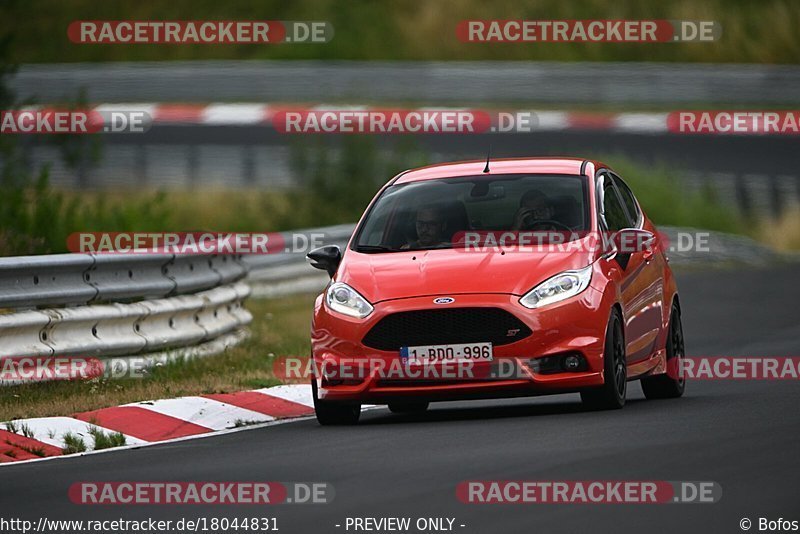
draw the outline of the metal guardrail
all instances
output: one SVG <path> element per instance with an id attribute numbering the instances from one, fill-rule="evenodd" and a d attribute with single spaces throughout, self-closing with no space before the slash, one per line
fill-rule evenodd
<path id="1" fill-rule="evenodd" d="M 257 288 L 257 296 L 272 296 L 315 289 L 324 285 L 324 274 L 310 269 L 301 252 L 243 257 L 239 255 L 109 254 L 64 254 L 0 258 L 0 311 L 0 335 L 3 358 L 61 356 L 105 359 L 110 365 L 131 365 L 135 360 L 140 368 L 166 362 L 182 356 L 191 357 L 215 354 L 247 337 L 244 327 L 252 321 L 252 316 L 242 305 L 251 292 L 250 284 Z M 283 234 L 289 245 L 299 236 L 311 242 L 345 245 L 354 225 L 333 226 Z M 0 378 L 0 385 L 15 384 L 19 380 Z"/>
<path id="2" fill-rule="evenodd" d="M 272 255 L 255 255 L 243 256 L 241 261 L 248 267 L 248 281 L 254 298 L 268 298 L 297 293 L 314 291 L 324 287 L 328 277 L 324 272 L 310 268 L 305 258 L 305 251 L 288 252 Z M 320 245 L 339 245 L 342 249 L 346 246 L 355 227 L 354 223 L 335 226 L 300 230 L 284 234 L 285 241 L 290 241 L 296 236 L 301 236 L 309 241 L 316 236 L 322 238 L 316 242 Z"/>
<path id="3" fill-rule="evenodd" d="M 85 90 L 91 102 L 207 102 L 211 100 L 235 102 L 357 100 L 402 102 L 416 100 L 432 104 L 475 102 L 524 102 L 649 104 L 702 103 L 753 104 L 793 104 L 798 102 L 796 87 L 800 84 L 800 68 L 789 65 L 645 63 L 628 62 L 463 61 L 185 61 L 22 65 L 10 82 L 11 88 L 22 98 L 34 97 L 43 102 L 57 101 Z"/>
<path id="4" fill-rule="evenodd" d="M 239 256 L 153 254 L 131 255 L 58 254 L 50 255 L 0 258 L 0 308 L 9 312 L 0 315 L 0 335 L 3 357 L 72 356 L 103 358 L 120 357 L 141 359 L 150 364 L 184 354 L 208 354 L 217 352 L 244 338 L 243 328 L 253 319 L 242 303 L 250 294 L 250 287 L 241 281 L 248 272 Z"/>
<path id="5" fill-rule="evenodd" d="M 118 303 L 47 309 L 0 315 L 0 335 L 3 339 L 3 357 L 39 356 L 75 356 L 98 357 L 123 356 L 149 353 L 170 348 L 192 346 L 238 329 L 250 322 L 253 317 L 241 304 L 250 292 L 246 284 L 240 282 L 189 295 L 125 304 Z"/>
<path id="6" fill-rule="evenodd" d="M 0 258 L 0 308 L 34 308 L 44 306 L 71 306 L 102 302 L 120 302 L 185 294 L 211 288 L 240 279 L 246 275 L 246 267 L 236 257 L 224 255 L 198 255 L 152 254 L 131 255 L 93 254 L 59 254 Z"/>
<path id="7" fill-rule="evenodd" d="M 253 317 L 242 305 L 251 292 L 250 283 L 255 287 L 257 296 L 272 296 L 315 289 L 324 285 L 325 274 L 310 269 L 301 252 L 251 256 L 217 255 L 132 254 L 64 254 L 0 258 L 0 311 L 0 335 L 3 358 L 52 356 L 98 358 L 121 365 L 137 361 L 141 368 L 179 358 L 215 354 L 247 337 L 245 327 Z M 300 235 L 310 243 L 346 245 L 354 225 L 342 225 L 283 234 L 289 246 Z M 19 382 L 0 377 L 0 384 L 7 385 Z"/>

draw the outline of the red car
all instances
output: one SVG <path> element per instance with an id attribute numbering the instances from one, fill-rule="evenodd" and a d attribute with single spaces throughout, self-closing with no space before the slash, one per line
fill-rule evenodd
<path id="1" fill-rule="evenodd" d="M 317 420 L 322 424 L 356 424 L 362 403 L 387 404 L 393 412 L 423 412 L 431 401 L 496 398 L 577 392 L 590 409 L 620 409 L 625 403 L 628 381 L 640 379 L 646 398 L 680 397 L 686 384 L 679 370 L 684 348 L 677 288 L 659 235 L 625 182 L 606 165 L 597 161 L 569 158 L 523 158 L 439 164 L 403 172 L 385 184 L 361 218 L 344 254 L 335 246 L 322 247 L 307 254 L 312 265 L 329 272 L 332 282 L 316 300 L 312 326 L 313 390 Z"/>

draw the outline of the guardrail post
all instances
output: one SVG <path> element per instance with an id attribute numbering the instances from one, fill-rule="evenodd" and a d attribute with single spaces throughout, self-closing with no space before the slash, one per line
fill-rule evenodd
<path id="1" fill-rule="evenodd" d="M 147 184 L 148 180 L 147 166 L 148 162 L 148 157 L 146 145 L 143 143 L 137 145 L 136 169 L 138 186 L 143 186 Z"/>
<path id="2" fill-rule="evenodd" d="M 243 181 L 245 185 L 250 186 L 255 185 L 256 180 L 255 171 L 255 164 L 254 149 L 252 145 L 246 145 L 241 149 L 243 150 L 242 163 L 242 171 Z"/>
<path id="3" fill-rule="evenodd" d="M 199 177 L 198 173 L 199 165 L 198 150 L 196 145 L 192 144 L 187 147 L 187 162 L 189 183 L 190 187 L 195 187 L 199 181 Z"/>
<path id="4" fill-rule="evenodd" d="M 736 188 L 736 194 L 737 202 L 742 213 L 747 216 L 752 214 L 752 203 L 748 194 L 743 174 L 737 174 L 735 178 Z"/>
<path id="5" fill-rule="evenodd" d="M 770 201 L 770 205 L 773 217 L 780 217 L 783 212 L 784 204 L 779 185 L 779 177 L 773 174 L 768 177 L 769 183 Z"/>

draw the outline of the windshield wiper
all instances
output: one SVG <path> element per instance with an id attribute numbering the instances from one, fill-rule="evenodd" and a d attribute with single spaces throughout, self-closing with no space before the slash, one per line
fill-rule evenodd
<path id="1" fill-rule="evenodd" d="M 407 251 L 407 249 L 403 249 L 395 248 L 383 245 L 357 245 L 355 249 L 358 252 L 370 253 L 375 252 L 396 252 Z"/>

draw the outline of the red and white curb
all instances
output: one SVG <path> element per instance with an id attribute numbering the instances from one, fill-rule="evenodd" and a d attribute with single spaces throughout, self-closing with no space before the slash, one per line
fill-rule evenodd
<path id="1" fill-rule="evenodd" d="M 121 433 L 125 438 L 125 448 L 203 436 L 215 433 L 258 426 L 299 417 L 311 416 L 314 412 L 310 385 L 283 385 L 269 388 L 232 393 L 213 394 L 140 402 L 75 414 L 70 417 L 49 417 L 20 419 L 0 424 L 0 464 L 63 456 L 64 436 L 70 434 L 81 439 L 90 453 L 94 448 L 94 439 L 90 431 L 96 429 L 106 434 Z"/>
<path id="2" fill-rule="evenodd" d="M 98 112 L 122 112 L 143 111 L 151 117 L 154 124 L 226 125 L 230 126 L 259 125 L 272 126 L 275 114 L 282 111 L 342 111 L 346 110 L 371 111 L 386 111 L 386 107 L 374 107 L 357 105 L 256 103 L 234 103 L 185 104 L 163 103 L 121 103 L 96 105 L 93 109 Z M 483 110 L 490 113 L 500 112 L 515 113 L 530 113 L 538 119 L 535 131 L 581 130 L 605 130 L 644 134 L 648 133 L 655 134 L 668 132 L 667 113 L 622 113 L 578 112 L 543 110 L 498 110 Z M 464 110 L 469 108 L 437 107 L 426 107 L 427 110 Z"/>

